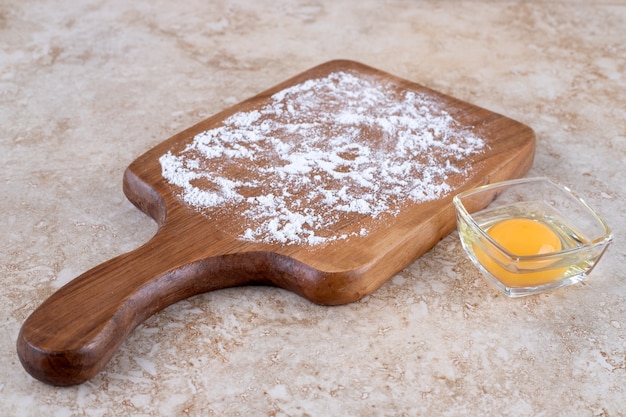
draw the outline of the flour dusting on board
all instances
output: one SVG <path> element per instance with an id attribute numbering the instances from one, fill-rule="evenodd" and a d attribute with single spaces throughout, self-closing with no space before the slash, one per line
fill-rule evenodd
<path id="1" fill-rule="evenodd" d="M 239 239 L 269 243 L 312 245 L 369 233 L 366 228 L 339 233 L 354 221 L 364 217 L 375 218 L 383 213 L 395 214 L 403 203 L 435 200 L 451 193 L 450 178 L 467 177 L 472 168 L 463 162 L 466 157 L 482 152 L 486 146 L 483 140 L 461 126 L 433 99 L 425 95 L 374 82 L 345 72 L 335 72 L 323 78 L 309 80 L 278 92 L 260 109 L 235 113 L 215 128 L 198 134 L 182 152 L 165 154 L 160 159 L 163 177 L 179 189 L 179 198 L 208 217 L 217 209 L 235 210 L 241 215 L 244 227 Z"/>

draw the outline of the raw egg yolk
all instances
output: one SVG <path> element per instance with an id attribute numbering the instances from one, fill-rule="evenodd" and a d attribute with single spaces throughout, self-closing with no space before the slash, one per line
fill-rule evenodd
<path id="1" fill-rule="evenodd" d="M 495 224 L 487 230 L 487 234 L 494 240 L 511 253 L 518 256 L 532 256 L 560 251 L 562 247 L 561 242 L 557 234 L 546 225 L 540 222 L 525 218 L 510 218 Z M 491 256 L 475 245 L 475 251 L 478 261 L 492 274 L 508 287 L 520 287 L 542 285 L 559 279 L 567 268 L 549 268 L 555 261 L 551 260 L 513 261 L 507 259 L 493 248 L 488 250 Z M 514 262 L 516 273 L 504 268 L 501 264 L 505 265 Z M 489 244 L 485 241 L 485 245 L 489 248 Z"/>
<path id="2" fill-rule="evenodd" d="M 502 246 L 510 252 L 519 256 L 525 256 L 549 253 L 561 250 L 561 242 L 558 236 L 547 226 L 537 221 L 523 218 L 513 218 L 499 222 L 488 229 L 487 234 Z"/>

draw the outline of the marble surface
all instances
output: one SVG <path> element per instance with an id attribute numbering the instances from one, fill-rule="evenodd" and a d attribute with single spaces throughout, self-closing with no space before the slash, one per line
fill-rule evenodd
<path id="1" fill-rule="evenodd" d="M 626 287 L 625 283 L 626 185 L 626 1 L 562 1 L 245 1 L 5 0 L 0 2 L 0 208 L 0 267 L 3 290 L 0 295 L 0 415 L 11 416 L 391 416 L 438 415 L 569 416 L 626 416 Z M 522 299 L 507 299 L 489 286 L 463 254 L 456 231 L 368 297 L 350 305 L 322 308 L 281 289 L 252 287 L 223 290 L 194 297 L 167 308 L 135 329 L 100 375 L 79 386 L 58 389 L 33 380 L 20 365 L 14 346 L 21 324 L 36 307 L 61 286 L 85 270 L 148 241 L 157 225 L 126 201 L 121 189 L 122 172 L 132 160 L 159 142 L 209 116 L 310 67 L 334 58 L 354 59 L 530 124 L 537 134 L 537 155 L 529 176 L 548 176 L 572 187 L 604 216 L 616 236 L 613 244 L 585 284 Z"/>

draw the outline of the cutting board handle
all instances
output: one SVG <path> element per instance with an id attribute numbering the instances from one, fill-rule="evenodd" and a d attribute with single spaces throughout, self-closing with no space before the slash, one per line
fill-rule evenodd
<path id="1" fill-rule="evenodd" d="M 198 245 L 171 244 L 176 241 L 173 228 L 162 227 L 152 239 L 141 247 L 103 263 L 84 273 L 61 288 L 37 308 L 23 324 L 17 342 L 17 353 L 24 367 L 34 377 L 49 384 L 65 386 L 82 383 L 96 374 L 106 365 L 125 338 L 135 327 L 156 312 L 184 298 L 207 291 L 247 284 L 259 277 L 247 262 L 241 263 L 237 255 L 218 254 L 207 257 L 205 252 L 193 248 Z"/>

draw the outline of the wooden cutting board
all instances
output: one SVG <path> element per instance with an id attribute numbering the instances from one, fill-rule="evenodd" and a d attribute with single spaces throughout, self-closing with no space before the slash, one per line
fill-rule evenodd
<path id="1" fill-rule="evenodd" d="M 451 199 L 457 192 L 484 184 L 522 176 L 532 166 L 536 138 L 531 128 L 505 117 L 356 62 L 339 60 L 317 66 L 222 112 L 170 138 L 136 159 L 124 173 L 124 192 L 135 205 L 158 222 L 158 233 L 142 247 L 106 262 L 77 277 L 46 300 L 23 324 L 16 346 L 24 368 L 37 379 L 57 386 L 82 383 L 102 370 L 127 335 L 146 318 L 173 303 L 199 293 L 234 286 L 261 284 L 283 287 L 319 304 L 334 305 L 360 300 L 428 250 L 456 227 Z"/>

